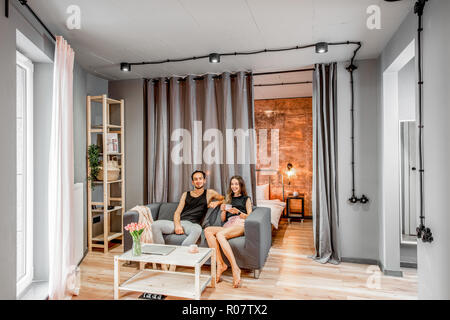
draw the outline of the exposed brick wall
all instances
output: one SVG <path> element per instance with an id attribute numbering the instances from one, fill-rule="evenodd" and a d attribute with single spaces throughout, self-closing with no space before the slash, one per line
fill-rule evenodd
<path id="1" fill-rule="evenodd" d="M 268 149 L 269 155 L 271 150 L 270 137 L 270 129 L 279 129 L 279 170 L 284 174 L 285 197 L 295 191 L 305 194 L 305 211 L 306 215 L 311 215 L 312 169 L 312 148 L 313 138 L 312 115 L 312 98 L 295 98 L 291 99 L 255 100 L 255 121 L 256 129 L 268 129 Z M 271 176 L 271 199 L 282 199 L 282 190 L 281 179 L 276 176 Z M 286 171 L 286 167 L 289 162 L 293 164 L 295 172 L 295 176 L 291 177 L 289 186 Z M 268 177 L 262 175 L 259 171 L 257 175 L 258 184 L 264 184 L 268 182 Z M 257 169 L 261 168 L 259 154 L 258 158 Z M 294 209 L 297 204 L 291 203 Z"/>

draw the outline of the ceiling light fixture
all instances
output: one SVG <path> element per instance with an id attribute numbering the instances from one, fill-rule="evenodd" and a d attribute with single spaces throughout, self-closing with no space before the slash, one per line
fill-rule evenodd
<path id="1" fill-rule="evenodd" d="M 128 72 L 132 71 L 131 70 L 131 65 L 130 63 L 122 62 L 120 65 L 120 67 L 121 71 Z"/>
<path id="2" fill-rule="evenodd" d="M 358 46 L 357 52 L 361 47 L 361 42 L 357 41 L 344 41 L 342 42 L 323 42 L 311 44 L 300 46 L 299 45 L 291 47 L 283 48 L 262 49 L 253 51 L 237 52 L 217 53 L 213 53 L 205 55 L 199 56 L 189 57 L 174 59 L 169 59 L 154 61 L 150 61 L 127 63 L 128 67 L 128 71 L 130 71 L 132 65 L 152 65 L 168 63 L 190 61 L 204 59 L 208 59 L 212 63 L 220 63 L 221 57 L 228 56 L 245 56 L 266 53 L 285 52 L 283 51 L 301 50 L 311 48 L 316 48 L 316 53 L 324 53 L 328 52 L 328 46 L 354 45 Z M 121 63 L 121 71 L 127 71 L 122 69 L 122 66 L 126 63 Z"/>
<path id="3" fill-rule="evenodd" d="M 328 51 L 328 43 L 324 42 L 320 42 L 315 45 L 316 53 L 320 54 L 327 53 Z"/>
<path id="4" fill-rule="evenodd" d="M 220 63 L 220 54 L 216 53 L 211 53 L 209 56 L 209 62 L 212 63 Z"/>

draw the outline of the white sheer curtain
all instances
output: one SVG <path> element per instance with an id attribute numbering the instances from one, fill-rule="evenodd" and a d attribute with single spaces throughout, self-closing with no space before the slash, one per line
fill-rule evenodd
<path id="1" fill-rule="evenodd" d="M 76 265 L 74 259 L 73 208 L 74 174 L 73 131 L 73 77 L 74 51 L 62 37 L 57 37 L 54 62 L 53 89 L 51 136 L 49 163 L 48 203 L 49 233 L 49 299 L 68 299 L 73 295 L 78 293 L 76 277 Z"/>

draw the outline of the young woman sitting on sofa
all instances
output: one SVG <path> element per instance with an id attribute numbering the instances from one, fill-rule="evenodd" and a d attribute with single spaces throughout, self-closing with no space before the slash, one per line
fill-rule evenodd
<path id="1" fill-rule="evenodd" d="M 228 268 L 224 261 L 219 249 L 219 245 L 231 265 L 233 277 L 233 287 L 238 288 L 241 284 L 241 271 L 237 264 L 231 247 L 228 240 L 234 238 L 244 235 L 244 226 L 245 220 L 252 211 L 252 203 L 250 198 L 247 194 L 244 179 L 240 176 L 232 176 L 225 200 L 225 203 L 221 205 L 221 213 L 222 227 L 212 226 L 205 229 L 204 233 L 209 246 L 216 249 L 217 257 L 217 273 L 216 282 L 221 281 L 221 275 Z"/>

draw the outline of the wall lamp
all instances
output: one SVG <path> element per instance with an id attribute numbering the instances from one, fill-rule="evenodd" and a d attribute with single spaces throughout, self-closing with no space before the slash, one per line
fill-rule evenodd
<path id="1" fill-rule="evenodd" d="M 286 173 L 288 177 L 288 185 L 290 185 L 290 178 L 295 175 L 295 170 L 293 169 L 293 165 L 290 163 L 288 163 L 287 166 L 287 171 Z"/>

